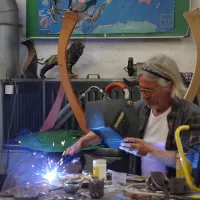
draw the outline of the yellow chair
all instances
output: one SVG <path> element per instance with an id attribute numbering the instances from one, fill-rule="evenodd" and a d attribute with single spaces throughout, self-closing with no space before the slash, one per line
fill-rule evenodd
<path id="1" fill-rule="evenodd" d="M 175 138 L 179 154 L 180 158 L 180 160 L 186 181 L 188 185 L 191 190 L 196 192 L 200 192 L 200 188 L 194 185 L 193 181 L 193 177 L 191 175 L 191 171 L 190 166 L 183 150 L 181 139 L 181 131 L 188 130 L 197 129 L 197 126 L 194 126 L 194 128 L 191 124 L 191 126 L 187 125 L 183 125 L 183 126 L 178 127 L 175 132 Z M 199 126 L 199 131 L 200 129 L 200 124 Z M 198 197 L 199 199 L 200 197 L 200 196 Z"/>

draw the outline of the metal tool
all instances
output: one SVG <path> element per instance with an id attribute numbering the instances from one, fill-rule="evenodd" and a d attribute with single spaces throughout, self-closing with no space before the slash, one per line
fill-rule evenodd
<path id="1" fill-rule="evenodd" d="M 77 192 L 79 190 L 80 186 L 81 185 L 77 182 L 73 182 L 67 181 L 63 183 L 63 186 L 51 189 L 48 191 L 50 192 L 58 190 L 63 190 L 67 193 L 73 194 Z"/>
<path id="2" fill-rule="evenodd" d="M 61 160 L 60 158 L 59 164 L 62 165 L 63 163 L 66 164 L 70 163 L 72 160 L 77 159 L 80 155 L 80 153 L 77 153 L 73 155 L 62 155 Z"/>
<path id="3" fill-rule="evenodd" d="M 135 76 L 136 78 L 137 74 L 137 69 L 141 68 L 144 64 L 144 62 L 139 62 L 135 64 L 134 63 L 133 57 L 129 57 L 128 59 L 128 63 L 127 67 L 124 67 L 124 70 L 129 73 L 127 74 L 130 76 Z"/>

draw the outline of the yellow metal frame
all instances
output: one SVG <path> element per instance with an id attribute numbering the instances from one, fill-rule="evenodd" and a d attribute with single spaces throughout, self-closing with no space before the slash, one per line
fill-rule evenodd
<path id="1" fill-rule="evenodd" d="M 190 130 L 190 126 L 188 125 L 185 125 L 178 127 L 175 132 L 175 138 L 178 150 L 180 156 L 180 160 L 183 168 L 185 179 L 186 177 L 186 181 L 191 190 L 196 192 L 200 192 L 200 188 L 196 187 L 193 183 L 191 175 L 189 171 L 187 163 L 187 159 L 184 153 L 181 141 L 181 131 L 188 130 Z"/>

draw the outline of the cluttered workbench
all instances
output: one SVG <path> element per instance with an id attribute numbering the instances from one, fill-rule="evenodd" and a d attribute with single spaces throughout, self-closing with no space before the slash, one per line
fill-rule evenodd
<path id="1" fill-rule="evenodd" d="M 75 142 L 82 136 L 81 131 L 73 131 L 66 133 L 66 131 L 61 130 L 57 131 L 51 131 L 44 133 L 36 133 L 17 137 L 21 145 L 22 146 L 31 148 L 33 151 L 20 158 L 16 163 L 14 168 L 10 170 L 4 183 L 0 197 L 2 199 L 6 199 L 10 198 L 10 200 L 17 199 L 37 199 L 41 200 L 46 199 L 90 199 L 96 188 L 97 188 L 97 195 L 100 195 L 100 199 L 105 200 L 111 199 L 115 200 L 148 199 L 177 199 L 191 199 L 191 194 L 196 194 L 193 190 L 185 184 L 185 179 L 172 179 L 168 180 L 162 173 L 152 173 L 152 177 L 143 177 L 125 173 L 120 173 L 108 170 L 106 176 L 106 181 L 102 183 L 101 181 L 92 177 L 93 173 L 93 166 L 94 160 L 101 158 L 105 160 L 106 158 L 107 166 L 114 159 L 119 159 L 120 157 L 116 158 L 118 150 L 106 148 L 102 146 L 94 146 L 84 149 L 76 157 L 62 157 L 62 152 L 66 147 Z M 82 158 L 83 154 L 86 159 L 83 167 Z M 114 157 L 106 157 L 106 153 L 112 154 Z M 193 199 L 198 199 L 200 197 L 196 195 Z M 177 135 L 181 133 L 181 128 L 177 133 Z M 59 141 L 66 141 L 63 145 Z M 57 152 L 51 153 L 52 149 Z M 11 150 L 9 154 L 13 154 Z M 95 157 L 95 152 L 97 156 Z"/>
<path id="2" fill-rule="evenodd" d="M 101 146 L 95 146 L 82 150 L 76 157 L 61 156 L 63 149 L 67 146 L 76 141 L 82 136 L 80 131 L 68 132 L 67 137 L 66 136 L 66 131 L 60 131 L 50 131 L 45 133 L 25 135 L 18 138 L 22 146 L 28 147 L 34 150 L 20 159 L 9 173 L 4 183 L 0 198 L 13 200 L 14 199 L 37 199 L 41 200 L 52 199 L 92 199 L 93 195 L 97 195 L 100 199 L 105 200 L 111 199 L 116 200 L 147 199 L 196 199 L 200 198 L 197 192 L 196 195 L 192 187 L 187 186 L 185 178 L 180 178 L 168 179 L 160 172 L 152 173 L 150 177 L 143 177 L 130 174 L 117 172 L 108 170 L 106 174 L 106 181 L 102 183 L 102 179 L 97 179 L 92 175 L 94 174 L 93 167 L 94 160 L 101 158 L 106 159 L 108 164 L 110 158 L 106 158 L 105 154 L 109 149 Z M 110 153 L 117 156 L 117 149 L 110 149 Z M 82 155 L 86 158 L 85 166 L 83 168 Z M 189 128 L 187 127 L 181 127 L 177 132 L 177 138 L 183 128 Z M 52 148 L 58 152 L 53 154 L 47 152 L 51 152 Z M 66 141 L 66 144 L 61 145 L 59 141 Z M 95 152 L 99 152 L 95 158 L 94 156 Z"/>
<path id="3" fill-rule="evenodd" d="M 107 173 L 107 180 L 103 181 L 98 179 L 91 178 L 91 174 L 85 172 L 77 174 L 69 174 L 64 176 L 60 176 L 50 181 L 45 180 L 44 178 L 39 181 L 34 183 L 28 182 L 25 185 L 19 184 L 12 188 L 6 190 L 0 193 L 0 198 L 8 200 L 18 199 L 19 200 L 23 199 L 30 200 L 28 199 L 50 200 L 63 199 L 67 200 L 76 199 L 80 200 L 87 199 L 117 200 L 152 199 L 184 199 L 182 200 L 198 199 L 199 195 L 191 193 L 189 189 L 185 189 L 183 194 L 178 194 L 179 192 L 183 193 L 183 188 L 179 183 L 179 187 L 176 182 L 173 186 L 168 185 L 168 191 L 162 191 L 157 184 L 157 189 L 155 188 L 155 184 L 149 182 L 150 180 L 155 174 L 148 178 L 122 173 L 113 172 L 115 171 Z M 153 187 L 156 189 L 154 191 Z"/>

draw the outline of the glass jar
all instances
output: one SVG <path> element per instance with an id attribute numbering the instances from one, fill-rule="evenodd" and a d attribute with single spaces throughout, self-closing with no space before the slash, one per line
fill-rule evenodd
<path id="1" fill-rule="evenodd" d="M 107 169 L 106 160 L 104 159 L 97 159 L 93 160 L 93 177 L 100 179 L 102 179 L 106 180 L 106 173 Z"/>

